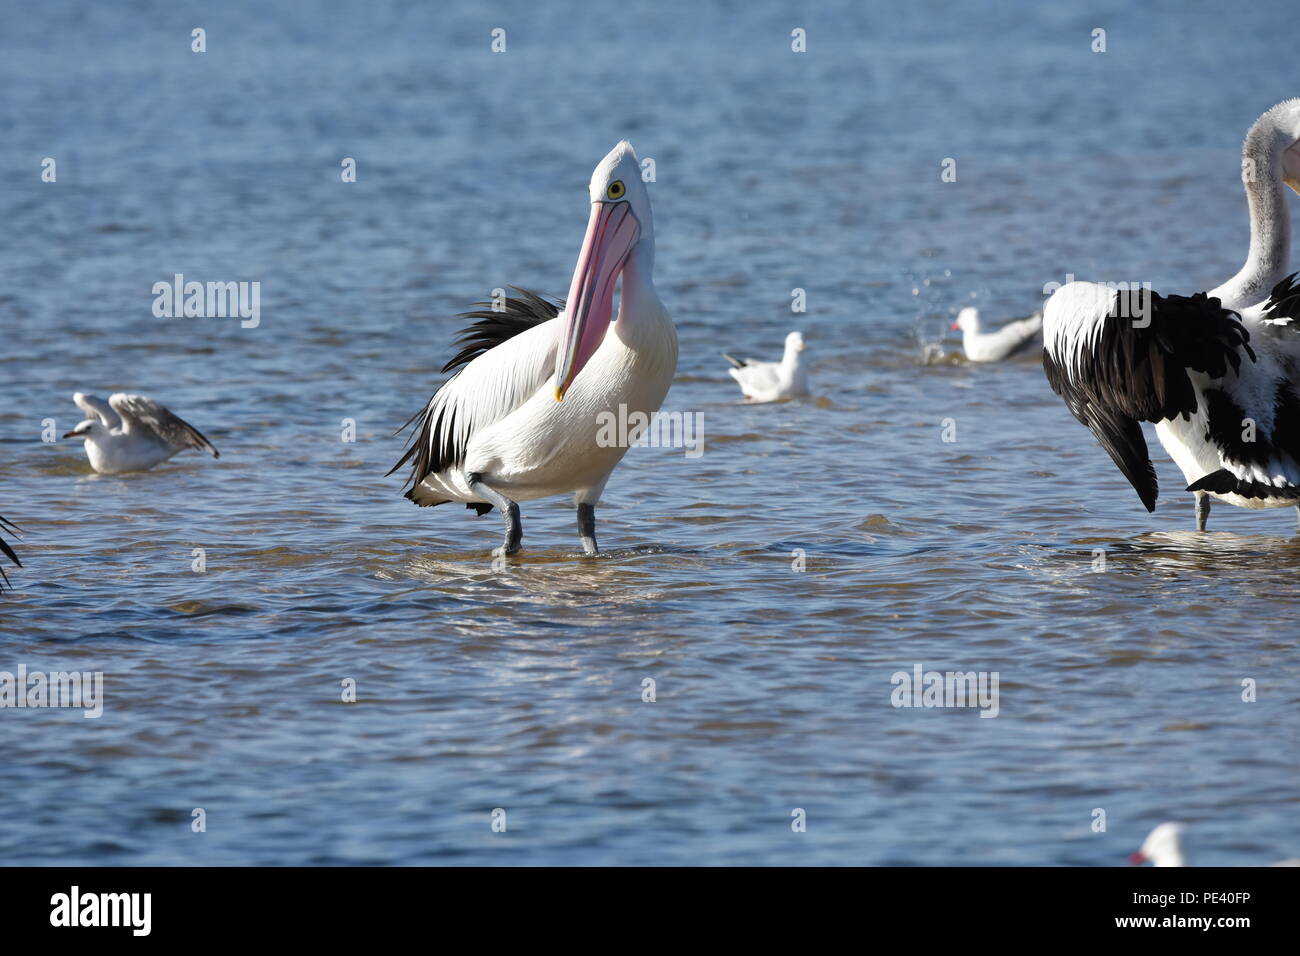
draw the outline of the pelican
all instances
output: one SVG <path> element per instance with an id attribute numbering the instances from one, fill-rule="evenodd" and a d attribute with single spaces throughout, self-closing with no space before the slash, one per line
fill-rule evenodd
<path id="1" fill-rule="evenodd" d="M 82 438 L 91 468 L 98 473 L 109 474 L 147 470 L 187 449 L 205 450 L 218 459 L 219 453 L 199 431 L 150 398 L 144 396 L 115 393 L 106 401 L 77 391 L 72 399 L 89 417 L 65 434 L 63 438 Z"/>
<path id="2" fill-rule="evenodd" d="M 1056 291 L 1045 306 L 1043 364 L 1049 382 L 1077 419 L 1089 428 L 1134 488 L 1148 511 L 1153 511 L 1159 488 L 1139 423 L 1154 422 L 1158 438 L 1183 473 L 1188 490 L 1196 494 L 1196 527 L 1205 531 L 1212 497 L 1246 509 L 1300 505 L 1300 304 L 1300 286 L 1293 275 L 1280 277 L 1289 256 L 1290 223 L 1283 184 L 1300 194 L 1300 98 L 1270 108 L 1250 129 L 1243 147 L 1243 173 L 1251 214 L 1251 245 L 1246 265 L 1232 279 L 1207 293 L 1162 296 L 1146 288 L 1128 289 L 1074 281 Z M 1251 300 L 1273 282 L 1266 301 Z"/>
<path id="3" fill-rule="evenodd" d="M 18 567 L 23 567 L 13 548 L 0 536 L 0 553 L 2 553 Z M 0 515 L 0 530 L 6 530 L 12 533 L 18 531 L 17 527 Z M 2 566 L 0 569 L 0 591 L 3 591 L 5 586 L 9 586 L 9 581 Z"/>
<path id="4" fill-rule="evenodd" d="M 493 307 L 463 314 L 477 321 L 459 337 L 460 351 L 441 370 L 454 373 L 407 424 L 421 420 L 408 448 L 389 474 L 411 461 L 407 498 L 422 507 L 461 501 L 481 515 L 496 507 L 505 519 L 505 537 L 496 554 L 511 555 L 521 548 L 522 530 L 518 501 L 573 493 L 583 552 L 597 555 L 594 509 L 612 472 L 628 449 L 660 407 L 673 380 L 677 359 L 677 332 L 653 285 L 654 235 L 650 203 L 634 149 L 624 140 L 604 157 L 593 172 L 589 188 L 590 211 L 587 227 L 563 309 L 523 290 Z M 610 416 L 629 421 L 626 444 L 608 440 Z M 622 277 L 618 316 L 612 321 L 615 284 Z"/>
<path id="5" fill-rule="evenodd" d="M 950 331 L 962 331 L 963 349 L 968 362 L 994 362 L 1013 357 L 1030 349 L 1037 342 L 1042 326 L 1042 312 L 1037 312 L 1027 318 L 1011 322 L 994 331 L 982 332 L 979 310 L 969 306 L 961 309 L 956 320 L 950 327 Z"/>
<path id="6" fill-rule="evenodd" d="M 783 357 L 780 362 L 759 362 L 752 359 L 737 359 L 726 353 L 721 354 L 734 366 L 727 371 L 741 387 L 743 396 L 746 400 L 757 402 L 772 402 L 809 394 L 809 386 L 806 368 L 802 364 L 800 357 L 806 346 L 800 331 L 792 331 L 786 336 Z"/>

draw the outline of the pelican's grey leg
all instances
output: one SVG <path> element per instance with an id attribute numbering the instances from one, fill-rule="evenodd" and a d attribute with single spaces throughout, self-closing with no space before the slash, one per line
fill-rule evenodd
<path id="1" fill-rule="evenodd" d="M 468 482 L 470 489 L 483 497 L 501 512 L 505 521 L 506 527 L 503 545 L 498 551 L 504 555 L 512 555 L 520 549 L 522 538 L 522 527 L 519 507 L 517 503 L 488 486 L 479 474 L 470 474 Z"/>
<path id="2" fill-rule="evenodd" d="M 595 536 L 594 504 L 580 502 L 577 506 L 577 521 L 580 538 L 586 555 L 591 556 L 598 554 L 598 548 Z"/>
<path id="3" fill-rule="evenodd" d="M 1196 492 L 1196 525 L 1198 531 L 1205 531 L 1208 517 L 1210 512 L 1210 497 L 1207 493 L 1201 492 Z"/>

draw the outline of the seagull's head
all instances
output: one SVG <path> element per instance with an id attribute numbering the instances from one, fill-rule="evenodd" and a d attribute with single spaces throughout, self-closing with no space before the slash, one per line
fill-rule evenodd
<path id="1" fill-rule="evenodd" d="M 950 331 L 958 331 L 976 333 L 979 331 L 979 314 L 976 308 L 968 306 L 960 310 L 956 320 L 950 325 Z"/>
<path id="2" fill-rule="evenodd" d="M 641 176 L 641 166 L 630 143 L 622 141 L 594 169 L 588 189 L 590 208 L 588 225 L 566 300 L 561 346 L 558 354 L 554 381 L 557 401 L 562 399 L 565 392 L 600 345 L 613 317 L 613 298 L 615 286 L 634 249 L 644 240 L 652 242 L 653 232 L 648 194 Z"/>
<path id="3" fill-rule="evenodd" d="M 104 429 L 102 422 L 94 419 L 82 420 L 77 426 L 63 435 L 62 438 L 80 438 L 87 439 L 98 433 L 98 429 Z"/>
<path id="4" fill-rule="evenodd" d="M 806 347 L 802 334 L 798 331 L 792 331 L 786 336 L 785 343 L 785 348 L 789 351 L 802 352 Z"/>
<path id="5" fill-rule="evenodd" d="M 1129 856 L 1129 863 L 1134 865 L 1149 861 L 1156 867 L 1170 866 L 1179 867 L 1184 865 L 1184 859 L 1181 840 L 1183 829 L 1181 823 L 1167 822 L 1156 826 L 1146 838 L 1139 850 Z"/>

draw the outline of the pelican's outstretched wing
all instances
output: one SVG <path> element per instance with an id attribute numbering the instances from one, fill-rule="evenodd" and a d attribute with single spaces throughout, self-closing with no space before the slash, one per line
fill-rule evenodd
<path id="1" fill-rule="evenodd" d="M 98 417 L 103 424 L 110 429 L 121 427 L 121 421 L 118 415 L 108 403 L 95 396 L 78 392 L 73 395 L 73 402 L 85 412 L 88 417 Z"/>
<path id="2" fill-rule="evenodd" d="M 121 416 L 123 429 L 127 434 L 150 433 L 173 447 L 188 448 L 210 452 L 214 458 L 220 458 L 219 453 L 203 434 L 160 404 L 145 396 L 117 393 L 109 397 L 109 405 Z"/>
<path id="3" fill-rule="evenodd" d="M 1074 282 L 1056 291 L 1045 307 L 1043 367 L 1053 391 L 1062 396 L 1073 415 L 1089 428 L 1134 488 L 1148 511 L 1153 511 L 1159 488 L 1140 423 L 1189 418 L 1198 411 L 1198 393 L 1188 371 L 1196 371 L 1216 380 L 1239 368 L 1243 357 L 1256 361 L 1247 332 L 1236 313 L 1222 308 L 1218 300 L 1199 293 L 1191 297 L 1161 296 L 1148 290 L 1120 291 L 1092 283 Z"/>
<path id="4" fill-rule="evenodd" d="M 417 412 L 399 431 L 419 419 L 420 424 L 404 454 L 387 474 L 391 474 L 411 461 L 410 486 L 405 495 L 413 500 L 420 482 L 426 477 L 462 463 L 471 435 L 496 422 L 523 404 L 554 374 L 555 350 L 561 329 L 557 320 L 561 307 L 518 287 L 520 298 L 506 297 L 503 311 L 495 311 L 490 303 L 475 303 L 483 308 L 461 314 L 476 321 L 459 336 L 460 351 L 441 371 L 458 371 L 438 390 L 421 412 Z"/>
<path id="5" fill-rule="evenodd" d="M 21 567 L 21 562 L 12 547 L 0 536 L 0 552 L 9 558 L 16 566 Z M 11 532 L 18 532 L 17 527 L 0 515 L 0 530 Z M 10 584 L 3 568 L 0 568 L 0 591 Z"/>

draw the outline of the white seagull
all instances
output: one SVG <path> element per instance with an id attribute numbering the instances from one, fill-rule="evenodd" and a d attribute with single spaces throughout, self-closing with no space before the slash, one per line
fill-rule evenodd
<path id="1" fill-rule="evenodd" d="M 108 474 L 147 470 L 187 449 L 209 451 L 215 459 L 220 454 L 199 431 L 148 397 L 118 393 L 111 395 L 107 403 L 97 397 L 78 392 L 72 399 L 89 417 L 62 437 L 81 437 L 91 466 L 97 473 Z"/>
<path id="2" fill-rule="evenodd" d="M 962 332 L 963 349 L 968 362 L 992 362 L 1004 360 L 1030 350 L 1037 343 L 1042 327 L 1042 312 L 1037 312 L 1027 318 L 1011 322 L 992 332 L 982 332 L 978 308 L 968 307 L 962 308 L 949 330 Z"/>
<path id="3" fill-rule="evenodd" d="M 1231 280 L 1207 294 L 1161 296 L 1147 289 L 1123 289 L 1075 281 L 1056 291 L 1045 307 L 1043 364 L 1049 382 L 1077 419 L 1090 429 L 1137 492 L 1147 510 L 1153 512 L 1159 488 L 1140 424 L 1149 421 L 1196 496 L 1197 529 L 1204 531 L 1212 497 L 1246 509 L 1300 505 L 1300 325 L 1300 286 L 1293 276 L 1280 278 L 1289 257 L 1290 221 L 1283 184 L 1300 193 L 1300 98 L 1274 106 L 1251 127 L 1243 146 L 1243 173 L 1251 214 L 1251 244 L 1247 265 Z M 1242 308 L 1261 289 L 1269 289 L 1267 301 Z"/>
<path id="4" fill-rule="evenodd" d="M 1129 864 L 1136 865 L 1147 862 L 1157 867 L 1183 867 L 1187 865 L 1187 858 L 1183 846 L 1182 839 L 1185 828 L 1182 824 L 1174 822 L 1165 822 L 1155 827 L 1146 838 L 1139 850 L 1130 855 Z M 1300 859 L 1287 859 L 1267 865 L 1271 867 L 1287 867 L 1300 866 Z"/>
<path id="5" fill-rule="evenodd" d="M 653 285 L 654 233 L 649 199 L 634 148 L 624 140 L 599 162 L 589 185 L 590 216 L 563 310 L 524 290 L 495 307 L 464 314 L 477 320 L 460 337 L 461 350 L 442 370 L 456 372 L 411 420 L 421 419 L 417 434 L 389 475 L 410 460 L 412 468 L 406 497 L 422 507 L 461 501 L 481 515 L 496 507 L 505 519 L 504 555 L 518 551 L 523 536 L 517 501 L 573 493 L 579 533 L 585 554 L 597 554 L 594 508 L 612 471 L 660 407 L 674 378 L 678 354 L 676 330 Z M 614 289 L 621 276 L 621 291 L 617 318 L 612 317 Z"/>
<path id="6" fill-rule="evenodd" d="M 1135 866 L 1148 861 L 1157 867 L 1181 867 L 1187 865 L 1181 841 L 1183 827 L 1180 823 L 1166 822 L 1155 827 L 1147 836 L 1139 849 L 1129 856 L 1129 863 Z"/>
<path id="7" fill-rule="evenodd" d="M 806 346 L 800 331 L 792 331 L 786 336 L 783 359 L 779 362 L 761 362 L 750 359 L 737 359 L 726 353 L 721 353 L 732 365 L 728 372 L 739 384 L 745 399 L 756 403 L 778 401 L 809 394 L 808 375 L 800 357 Z"/>

